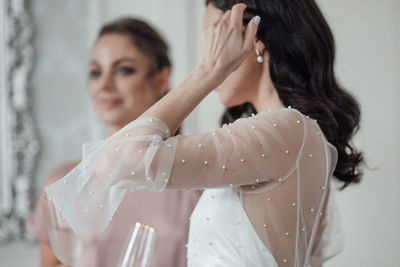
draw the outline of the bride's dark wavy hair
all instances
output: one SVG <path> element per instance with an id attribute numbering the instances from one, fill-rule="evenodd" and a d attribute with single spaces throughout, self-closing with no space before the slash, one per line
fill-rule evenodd
<path id="1" fill-rule="evenodd" d="M 218 8 L 224 11 L 231 9 L 234 4 L 243 3 L 247 5 L 244 17 L 244 26 L 248 23 L 253 16 L 258 15 L 262 18 L 257 35 L 258 39 L 264 43 L 270 55 L 269 61 L 271 78 L 282 102 L 317 120 L 329 142 L 337 148 L 338 154 L 338 162 L 334 174 L 338 179 L 344 182 L 343 189 L 351 183 L 359 182 L 362 175 L 361 168 L 363 161 L 363 153 L 357 150 L 352 142 L 352 137 L 359 130 L 360 116 L 360 107 L 355 98 L 339 85 L 335 77 L 334 69 L 335 47 L 333 35 L 323 15 L 314 0 L 206 0 L 206 4 L 212 3 Z M 227 123 L 256 112 L 255 108 L 249 103 L 227 109 L 222 119 L 222 123 Z"/>

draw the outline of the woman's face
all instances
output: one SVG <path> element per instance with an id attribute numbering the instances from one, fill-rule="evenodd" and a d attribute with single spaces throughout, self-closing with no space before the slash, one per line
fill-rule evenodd
<path id="1" fill-rule="evenodd" d="M 96 112 L 100 119 L 109 127 L 122 127 L 136 118 L 157 101 L 160 96 L 167 90 L 168 85 L 169 69 L 166 76 L 159 73 L 150 76 L 151 66 L 150 59 L 135 46 L 127 35 L 110 33 L 104 35 L 98 39 L 93 49 L 90 65 L 89 78 L 89 90 Z"/>
<path id="2" fill-rule="evenodd" d="M 258 86 L 262 72 L 262 69 L 256 59 L 256 54 L 252 51 L 236 71 L 229 75 L 227 79 L 220 85 L 216 89 L 219 95 L 221 101 L 225 106 L 229 107 L 249 102 L 252 94 L 254 94 Z M 209 4 L 206 9 L 203 22 L 203 28 L 205 29 L 218 21 L 223 15 L 223 11 L 217 8 L 213 4 Z"/>

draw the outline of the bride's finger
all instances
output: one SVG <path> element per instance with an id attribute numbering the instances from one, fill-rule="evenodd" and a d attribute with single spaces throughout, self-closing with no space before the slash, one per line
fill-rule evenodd
<path id="1" fill-rule="evenodd" d="M 231 19 L 231 16 L 232 12 L 233 11 L 230 10 L 226 11 L 220 21 L 220 22 L 225 23 L 229 23 Z"/>
<path id="2" fill-rule="evenodd" d="M 230 17 L 231 21 L 231 25 L 235 27 L 238 27 L 238 29 L 242 29 L 243 27 L 243 16 L 244 10 L 248 7 L 244 4 L 240 3 L 241 4 L 237 4 L 232 7 L 232 13 Z"/>
<path id="3" fill-rule="evenodd" d="M 250 52 L 253 46 L 254 41 L 256 37 L 258 26 L 260 22 L 261 18 L 258 16 L 254 16 L 248 24 L 246 28 L 243 45 L 243 48 L 244 52 Z"/>

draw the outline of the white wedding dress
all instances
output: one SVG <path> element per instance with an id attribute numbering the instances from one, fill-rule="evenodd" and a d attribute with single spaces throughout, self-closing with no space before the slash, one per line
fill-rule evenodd
<path id="1" fill-rule="evenodd" d="M 223 267 L 227 266 L 234 267 L 254 267 L 258 266 L 277 267 L 278 265 L 271 253 L 265 246 L 258 236 L 247 216 L 237 193 L 231 188 L 223 189 L 209 189 L 204 192 L 192 214 L 191 218 L 188 247 L 188 267 Z"/>
<path id="2" fill-rule="evenodd" d="M 339 252 L 341 248 L 334 210 L 330 182 L 337 160 L 337 151 L 326 139 L 317 122 L 294 109 L 285 108 L 260 113 L 252 117 L 240 119 L 213 132 L 189 136 L 172 137 L 167 125 L 157 118 L 140 118 L 130 123 L 112 136 L 103 141 L 84 145 L 82 162 L 64 178 L 45 189 L 64 218 L 77 233 L 85 235 L 95 235 L 107 226 L 127 190 L 147 190 L 159 192 L 165 189 L 206 189 L 191 218 L 190 235 L 188 247 L 188 262 L 190 267 L 237 266 L 318 266 Z"/>

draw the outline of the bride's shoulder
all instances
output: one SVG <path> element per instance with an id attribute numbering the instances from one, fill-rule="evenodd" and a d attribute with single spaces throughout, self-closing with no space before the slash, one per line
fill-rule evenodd
<path id="1" fill-rule="evenodd" d="M 262 123 L 269 122 L 273 124 L 271 125 L 277 126 L 279 122 L 280 123 L 284 123 L 286 127 L 287 126 L 294 125 L 292 126 L 299 125 L 306 122 L 308 118 L 308 117 L 303 114 L 298 110 L 293 108 L 281 108 L 279 109 L 269 110 L 261 112 L 256 115 L 252 117 L 249 117 L 249 119 L 253 119 L 256 123 Z"/>

